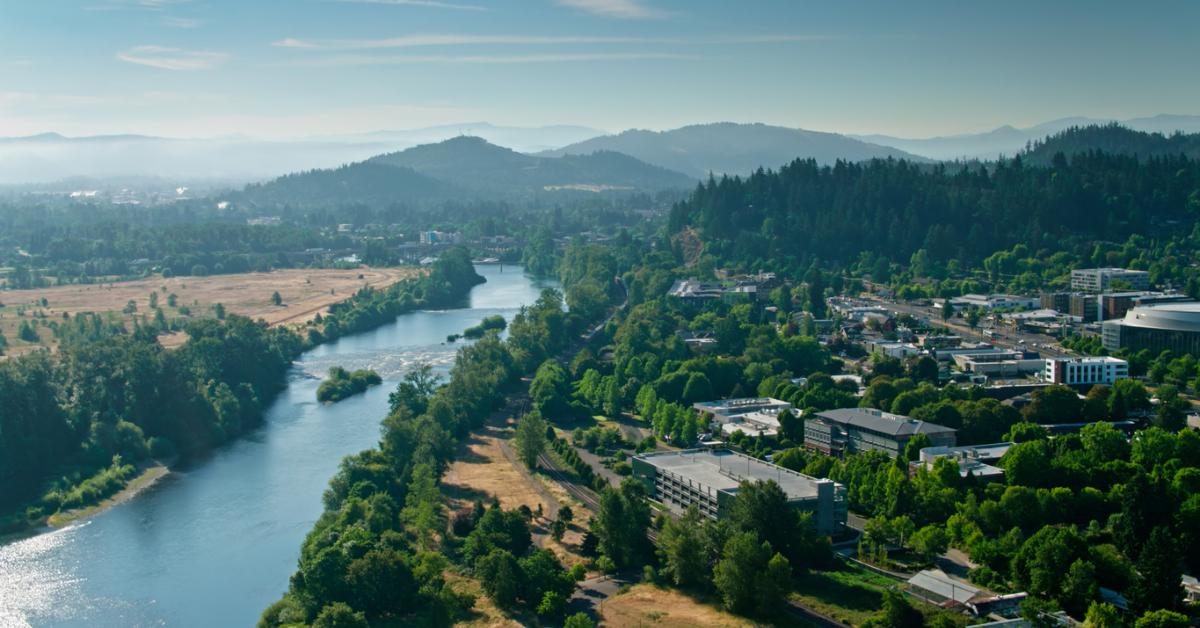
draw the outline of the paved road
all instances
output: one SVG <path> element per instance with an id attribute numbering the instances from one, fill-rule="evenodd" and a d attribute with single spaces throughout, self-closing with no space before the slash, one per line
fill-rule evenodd
<path id="1" fill-rule="evenodd" d="M 879 303 L 893 311 L 902 314 L 908 314 L 914 317 L 928 320 L 931 325 L 948 329 L 962 335 L 964 339 L 973 339 L 987 341 L 997 346 L 1006 348 L 1036 351 L 1048 357 L 1069 357 L 1075 354 L 1058 345 L 1056 338 L 1046 335 L 1029 333 L 1003 327 L 997 329 L 998 337 L 988 338 L 982 335 L 980 330 L 972 330 L 960 319 L 942 321 L 940 308 L 887 301 L 876 298 Z"/>

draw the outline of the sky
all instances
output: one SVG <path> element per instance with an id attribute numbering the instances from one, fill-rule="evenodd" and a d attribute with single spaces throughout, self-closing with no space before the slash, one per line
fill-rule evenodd
<path id="1" fill-rule="evenodd" d="M 1191 1 L 1103 2 L 824 1 L 792 0 L 0 0 L 0 137 L 55 132 L 71 135 L 131 133 L 185 137 L 249 136 L 271 138 L 309 137 L 482 121 L 517 126 L 581 125 L 614 132 L 629 128 L 665 129 L 713 121 L 761 122 L 817 130 L 916 137 L 985 131 L 1004 124 L 1027 126 L 1067 116 L 1127 118 L 1165 113 L 1199 115 L 1200 3 Z"/>

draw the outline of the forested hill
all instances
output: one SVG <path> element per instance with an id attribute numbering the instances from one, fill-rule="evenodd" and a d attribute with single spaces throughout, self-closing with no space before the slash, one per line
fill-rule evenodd
<path id="1" fill-rule="evenodd" d="M 718 261 L 776 271 L 817 260 L 844 265 L 862 261 L 863 256 L 908 264 L 918 250 L 931 263 L 975 264 L 995 252 L 1022 243 L 1032 251 L 1049 248 L 1051 253 L 1073 243 L 1085 248 L 1089 240 L 1123 241 L 1135 233 L 1151 238 L 1170 229 L 1189 231 L 1200 205 L 1200 162 L 1184 157 L 1163 157 L 1146 160 L 1094 151 L 1075 155 L 1054 167 L 1029 166 L 1020 157 L 985 166 L 923 166 L 900 160 L 876 160 L 859 164 L 840 163 L 832 167 L 820 167 L 815 160 L 797 160 L 776 172 L 759 171 L 747 178 L 710 179 L 671 211 L 670 233 L 695 235 Z"/>
<path id="2" fill-rule="evenodd" d="M 1100 151 L 1117 154 L 1134 155 L 1143 160 L 1156 157 L 1185 155 L 1193 159 L 1200 158 L 1200 134 L 1187 134 L 1179 133 L 1167 135 L 1137 131 L 1114 123 L 1106 125 L 1094 125 L 1082 127 L 1073 127 L 1034 143 L 1024 154 L 1028 161 L 1036 164 L 1051 165 L 1057 153 L 1067 156 L 1090 151 Z"/>
<path id="3" fill-rule="evenodd" d="M 434 144 L 430 144 L 372 158 L 370 163 L 410 168 L 429 177 L 479 191 L 509 191 L 568 186 L 592 186 L 622 189 L 658 190 L 672 188 L 685 189 L 692 186 L 696 180 L 679 173 L 645 163 L 627 155 L 608 152 L 552 158 L 527 155 L 491 144 L 481 138 L 462 136 Z"/>
<path id="4" fill-rule="evenodd" d="M 358 204 L 382 208 L 394 204 L 417 205 L 442 201 L 515 200 L 549 196 L 556 197 L 613 193 L 654 192 L 673 189 L 683 191 L 695 185 L 696 179 L 619 154 L 608 152 L 558 158 L 537 157 L 516 152 L 473 137 L 457 137 L 440 143 L 423 145 L 330 170 L 316 170 L 287 175 L 266 183 L 249 185 L 241 192 L 222 197 L 241 205 L 268 207 L 331 207 Z"/>
<path id="5" fill-rule="evenodd" d="M 688 126 L 668 131 L 631 130 L 615 135 L 598 137 L 541 154 L 551 156 L 589 154 L 599 150 L 619 152 L 647 162 L 699 178 L 712 174 L 746 175 L 761 167 L 775 168 L 799 158 L 811 158 L 822 164 L 830 164 L 838 160 L 860 161 L 875 158 L 905 158 L 920 161 L 924 159 L 895 148 L 877 145 L 836 134 L 758 124 L 715 123 Z"/>

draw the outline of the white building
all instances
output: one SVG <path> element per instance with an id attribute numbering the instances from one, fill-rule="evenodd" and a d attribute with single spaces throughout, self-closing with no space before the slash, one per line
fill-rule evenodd
<path id="1" fill-rule="evenodd" d="M 1129 377 L 1128 361 L 1111 357 L 1085 357 L 1083 358 L 1050 358 L 1045 360 L 1044 381 L 1055 384 L 1074 385 L 1111 385 L 1117 380 Z"/>
<path id="2" fill-rule="evenodd" d="M 951 299 L 951 304 L 957 308 L 968 307 L 974 307 L 986 310 L 1026 308 L 1036 308 L 1040 306 L 1040 299 L 1035 297 L 1028 297 L 1016 295 L 998 294 L 987 295 L 975 294 L 967 294 L 962 296 Z"/>
<path id="3" fill-rule="evenodd" d="M 1110 289 L 1112 281 L 1117 280 L 1125 282 L 1131 290 L 1148 290 L 1150 286 L 1148 271 L 1133 270 L 1118 268 L 1092 268 L 1090 269 L 1076 269 L 1071 272 L 1071 286 L 1072 290 L 1091 292 L 1104 292 Z"/>

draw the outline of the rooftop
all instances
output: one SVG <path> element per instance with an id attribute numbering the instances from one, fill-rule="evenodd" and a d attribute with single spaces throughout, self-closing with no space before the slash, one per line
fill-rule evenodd
<path id="1" fill-rule="evenodd" d="M 720 416 L 734 416 L 753 412 L 768 411 L 778 412 L 793 407 L 789 402 L 767 397 L 754 397 L 750 398 L 738 398 L 694 403 L 693 408 L 702 413 L 709 413 Z"/>
<path id="2" fill-rule="evenodd" d="M 889 413 L 870 408 L 844 408 L 817 412 L 817 417 L 840 424 L 849 425 L 870 431 L 884 434 L 894 437 L 909 436 L 919 433 L 931 434 L 952 433 L 957 430 L 940 425 L 917 420 L 906 416 Z"/>
<path id="3" fill-rule="evenodd" d="M 1164 329 L 1184 331 L 1200 331 L 1200 303 L 1194 302 L 1178 302 L 1139 306 L 1129 310 L 1124 318 L 1120 320 L 1120 324 L 1128 326 L 1155 329 Z"/>
<path id="4" fill-rule="evenodd" d="M 781 487 L 790 500 L 811 499 L 817 497 L 817 485 L 831 480 L 814 478 L 741 454 L 726 450 L 708 450 L 694 449 L 674 452 L 662 452 L 643 454 L 635 457 L 657 468 L 686 478 L 717 491 L 736 492 L 742 481 L 762 481 L 773 480 Z"/>

